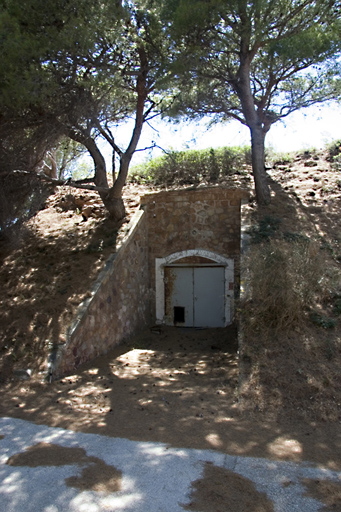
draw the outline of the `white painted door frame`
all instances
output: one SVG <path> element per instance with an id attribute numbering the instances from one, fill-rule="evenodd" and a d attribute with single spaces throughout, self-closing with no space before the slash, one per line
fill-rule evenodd
<path id="1" fill-rule="evenodd" d="M 224 315 L 225 319 L 225 326 L 231 324 L 233 316 L 234 283 L 234 263 L 233 259 L 222 256 L 207 250 L 199 249 L 193 249 L 174 253 L 164 258 L 155 258 L 155 273 L 156 311 L 156 321 L 159 325 L 165 323 L 165 293 L 164 270 L 166 266 L 176 265 L 176 261 L 193 256 L 199 256 L 210 260 L 219 266 L 224 267 L 224 287 L 225 309 Z"/>

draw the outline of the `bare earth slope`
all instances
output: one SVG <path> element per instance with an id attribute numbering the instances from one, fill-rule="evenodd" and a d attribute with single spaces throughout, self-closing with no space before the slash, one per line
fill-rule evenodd
<path id="1" fill-rule="evenodd" d="M 106 218 L 106 212 L 98 196 L 91 192 L 71 190 L 67 187 L 58 187 L 54 195 L 49 198 L 44 209 L 28 222 L 17 240 L 11 240 L 10 244 L 0 243 L 0 291 L 0 382 L 11 376 L 14 369 L 31 369 L 34 373 L 46 370 L 46 358 L 53 345 L 65 341 L 65 333 L 79 304 L 83 301 L 109 255 L 117 250 L 126 236 L 129 221 L 139 205 L 140 195 L 146 191 L 146 187 L 129 185 L 125 193 L 127 216 L 123 225 L 119 227 Z"/>
<path id="2" fill-rule="evenodd" d="M 314 258 L 320 262 L 316 266 L 317 278 L 329 280 L 323 295 L 316 297 L 313 311 L 302 316 L 302 325 L 298 325 L 289 333 L 274 332 L 270 340 L 260 333 L 253 335 L 251 343 L 246 339 L 246 357 L 241 366 L 249 376 L 240 396 L 246 409 L 256 415 L 263 413 L 277 417 L 306 418 L 325 421 L 341 421 L 341 246 L 341 223 L 340 219 L 341 197 L 341 171 L 331 165 L 331 159 L 326 151 L 305 151 L 289 159 L 273 160 L 268 172 L 272 191 L 272 205 L 263 209 L 251 205 L 247 212 L 248 222 L 255 224 L 261 219 L 280 220 L 279 231 L 294 239 L 295 235 L 306 237 L 313 241 Z M 314 321 L 309 320 L 311 314 Z"/>
<path id="3" fill-rule="evenodd" d="M 2 382 L 0 413 L 46 424 L 134 439 L 163 441 L 176 446 L 204 447 L 234 453 L 294 460 L 312 460 L 336 468 L 340 464 L 341 353 L 340 318 L 335 316 L 336 326 L 330 330 L 312 324 L 308 330 L 292 336 L 289 348 L 280 339 L 271 347 L 251 353 L 253 367 L 263 370 L 251 373 L 251 386 L 243 390 L 242 403 L 238 403 L 238 358 L 235 329 L 215 331 L 147 330 L 109 354 L 81 368 L 74 374 L 51 384 L 42 383 L 49 348 L 54 343 L 62 341 L 73 313 L 88 291 L 105 260 L 125 236 L 126 223 L 118 229 L 109 222 L 94 194 L 75 193 L 73 201 L 65 196 L 71 191 L 60 188 L 48 202 L 47 207 L 28 223 L 20 241 L 1 247 L 0 290 L 0 378 Z M 326 248 L 330 264 L 339 269 L 341 258 L 341 228 L 339 220 L 341 193 L 340 171 L 332 170 L 324 151 L 298 155 L 292 162 L 274 161 L 269 172 L 274 202 L 266 211 L 260 211 L 251 203 L 248 215 L 254 220 L 266 214 L 281 218 L 283 227 L 317 237 Z M 147 189 L 137 185 L 127 185 L 126 200 L 130 215 L 138 207 L 139 197 Z M 81 197 L 87 201 L 82 213 L 91 213 L 85 222 L 74 200 Z M 14 371 L 32 369 L 34 377 L 23 382 Z"/>

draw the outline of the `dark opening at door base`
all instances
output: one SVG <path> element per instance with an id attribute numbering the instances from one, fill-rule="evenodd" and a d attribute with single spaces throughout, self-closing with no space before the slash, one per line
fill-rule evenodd
<path id="1" fill-rule="evenodd" d="M 185 308 L 183 307 L 178 306 L 174 306 L 174 325 L 185 322 Z"/>

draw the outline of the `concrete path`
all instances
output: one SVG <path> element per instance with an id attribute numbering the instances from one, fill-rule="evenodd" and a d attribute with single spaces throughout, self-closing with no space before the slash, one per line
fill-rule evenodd
<path id="1" fill-rule="evenodd" d="M 97 512 L 106 511 L 129 512 L 183 512 L 186 505 L 190 502 L 191 484 L 202 477 L 206 461 L 220 468 L 226 468 L 250 480 L 255 484 L 257 491 L 265 493 L 273 503 L 275 512 L 318 512 L 322 506 L 320 502 L 304 495 L 306 491 L 301 482 L 302 478 L 325 479 L 340 483 L 341 473 L 303 463 L 280 462 L 257 458 L 230 456 L 216 451 L 172 448 L 160 443 L 138 442 L 48 427 L 10 418 L 0 418 L 0 512 Z M 115 492 L 78 489 L 76 484 L 85 468 L 95 464 L 95 458 L 103 460 L 98 472 L 105 466 L 115 467 L 121 476 L 120 489 Z M 74 464 L 66 460 L 64 466 L 49 459 L 42 463 L 33 459 L 42 445 L 38 443 L 47 443 L 56 447 L 85 449 L 86 454 L 82 461 Z M 31 463 L 23 458 L 12 457 L 27 450 L 31 455 Z M 11 456 L 14 465 L 6 464 Z"/>

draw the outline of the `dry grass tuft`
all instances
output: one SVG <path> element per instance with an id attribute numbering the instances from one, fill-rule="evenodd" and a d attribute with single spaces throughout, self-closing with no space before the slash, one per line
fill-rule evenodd
<path id="1" fill-rule="evenodd" d="M 329 295 L 332 284 L 326 273 L 324 253 L 316 242 L 302 238 L 301 240 L 291 241 L 276 239 L 253 246 L 244 262 L 245 268 L 244 275 L 248 284 L 247 293 L 241 305 L 243 317 L 245 335 L 257 332 L 272 334 L 276 331 L 286 332 L 299 326 L 306 321 L 308 311 L 314 304 Z"/>

